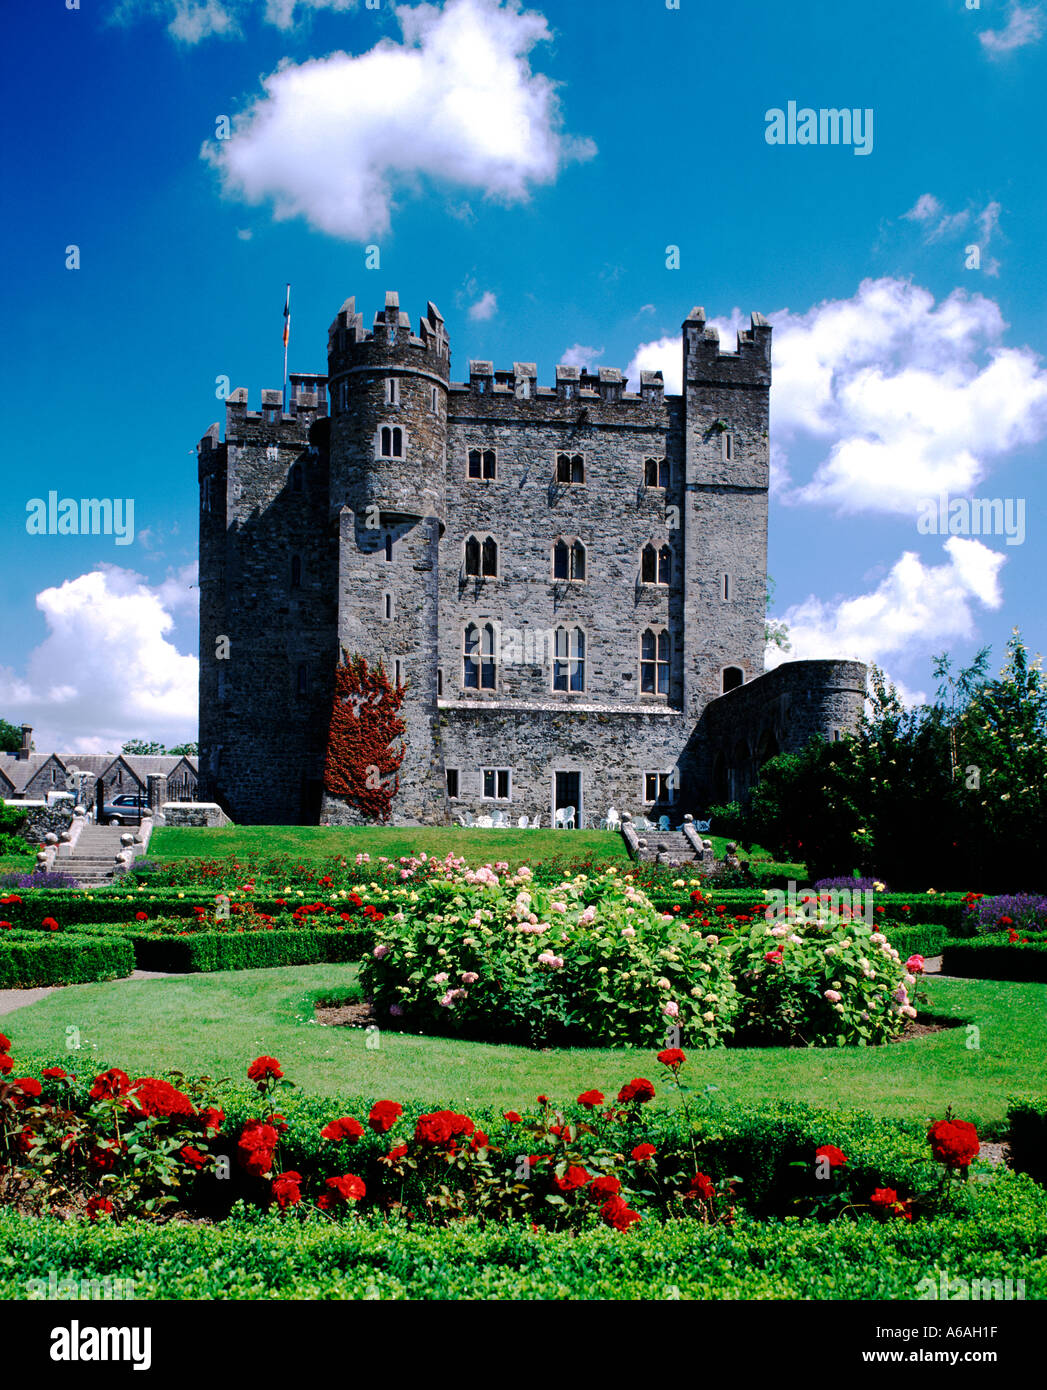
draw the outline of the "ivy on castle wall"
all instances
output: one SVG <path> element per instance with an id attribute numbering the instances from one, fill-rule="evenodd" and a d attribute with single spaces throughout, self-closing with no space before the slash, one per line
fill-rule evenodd
<path id="1" fill-rule="evenodd" d="M 392 745 L 406 733 L 406 725 L 399 715 L 406 687 L 391 685 L 381 662 L 372 670 L 363 656 L 342 651 L 343 659 L 335 671 L 335 692 L 329 732 L 325 770 L 325 788 L 329 794 L 344 798 L 370 819 L 385 822 L 389 820 L 391 804 L 399 789 L 399 769 L 407 750 L 403 744 L 396 750 Z"/>

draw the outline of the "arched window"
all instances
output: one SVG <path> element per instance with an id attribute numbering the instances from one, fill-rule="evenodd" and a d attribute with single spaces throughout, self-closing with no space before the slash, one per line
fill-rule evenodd
<path id="1" fill-rule="evenodd" d="M 555 631 L 555 644 L 553 668 L 553 691 L 585 691 L 585 670 L 586 648 L 584 631 L 577 627 L 558 627 Z"/>
<path id="2" fill-rule="evenodd" d="M 302 465 L 296 462 L 292 467 L 291 474 L 291 486 L 292 492 L 299 493 L 303 492 L 304 482 L 304 475 Z"/>
<path id="3" fill-rule="evenodd" d="M 579 454 L 573 455 L 562 453 L 557 455 L 556 472 L 556 479 L 559 484 L 572 485 L 583 485 L 585 481 L 584 464 L 583 456 Z"/>
<path id="4" fill-rule="evenodd" d="M 559 580 L 584 581 L 586 576 L 586 548 L 580 540 L 567 541 L 561 538 L 557 540 L 553 548 L 553 578 Z"/>
<path id="5" fill-rule="evenodd" d="M 465 541 L 465 572 L 467 576 L 479 576 L 481 572 L 481 549 L 479 540 L 471 535 Z"/>
<path id="6" fill-rule="evenodd" d="M 738 687 L 744 683 L 744 672 L 741 667 L 733 666 L 729 666 L 723 669 L 722 676 L 722 691 L 725 693 Z"/>
<path id="7" fill-rule="evenodd" d="M 489 623 L 481 627 L 471 623 L 465 628 L 464 643 L 464 685 L 466 689 L 496 689 L 495 635 L 493 625 Z"/>
<path id="8" fill-rule="evenodd" d="M 669 484 L 669 464 L 667 459 L 659 459 L 647 458 L 645 462 L 645 487 L 666 489 Z"/>
<path id="9" fill-rule="evenodd" d="M 496 577 L 498 572 L 498 547 L 496 541 L 489 536 L 483 540 L 482 549 L 481 569 L 484 577 Z"/>
<path id="10" fill-rule="evenodd" d="M 296 588 L 301 586 L 302 578 L 302 561 L 300 555 L 295 554 L 291 556 L 291 587 Z"/>
<path id="11" fill-rule="evenodd" d="M 472 577 L 498 577 L 498 545 L 494 538 L 489 536 L 482 539 L 470 534 L 465 541 L 465 575 Z"/>
<path id="12" fill-rule="evenodd" d="M 670 654 L 670 638 L 668 632 L 648 629 L 643 632 L 641 640 L 640 683 L 641 693 L 668 694 L 669 688 Z"/>
<path id="13" fill-rule="evenodd" d="M 380 443 L 381 455 L 384 457 L 392 457 L 392 431 L 390 427 L 385 426 L 381 428 L 380 437 Z"/>
<path id="14" fill-rule="evenodd" d="M 380 432 L 380 453 L 382 457 L 403 458 L 403 432 L 400 426 L 382 426 Z"/>
<path id="15" fill-rule="evenodd" d="M 670 547 L 664 544 L 658 551 L 658 572 L 657 583 L 667 585 L 671 582 L 671 566 L 672 560 Z"/>
<path id="16" fill-rule="evenodd" d="M 671 552 L 668 545 L 657 548 L 650 542 L 643 549 L 641 557 L 641 583 L 669 585 L 671 577 Z"/>

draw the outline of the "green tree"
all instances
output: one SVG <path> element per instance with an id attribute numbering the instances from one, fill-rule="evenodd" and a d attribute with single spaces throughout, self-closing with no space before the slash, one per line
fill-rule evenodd
<path id="1" fill-rule="evenodd" d="M 197 742 L 187 742 L 182 744 L 176 745 L 166 751 L 172 755 L 198 756 L 199 752 L 199 747 Z"/>
<path id="2" fill-rule="evenodd" d="M 0 752 L 18 752 L 22 744 L 21 728 L 10 723 L 0 717 Z"/>
<path id="3" fill-rule="evenodd" d="M 145 756 L 166 754 L 168 750 L 161 742 L 147 741 L 140 739 L 129 739 L 122 745 L 121 752 L 130 755 Z"/>

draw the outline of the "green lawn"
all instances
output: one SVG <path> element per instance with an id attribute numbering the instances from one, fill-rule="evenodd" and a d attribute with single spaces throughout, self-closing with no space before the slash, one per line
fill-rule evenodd
<path id="1" fill-rule="evenodd" d="M 570 858 L 598 855 L 602 859 L 628 860 L 624 839 L 615 832 L 583 831 L 466 829 L 461 827 L 419 827 L 233 826 L 221 828 L 159 828 L 150 840 L 149 858 L 159 860 L 289 854 L 304 861 L 368 853 L 374 858 L 384 855 L 391 859 L 423 852 L 443 858 L 450 852 L 465 857 L 471 865 L 505 859 L 516 864 L 557 857 Z"/>
<path id="2" fill-rule="evenodd" d="M 362 1029 L 328 1028 L 309 1022 L 316 992 L 348 988 L 355 980 L 355 967 L 323 965 L 67 987 L 37 1004 L 3 1016 L 3 1030 L 12 1038 L 19 1065 L 44 1065 L 62 1056 L 68 1027 L 77 1026 L 92 1067 L 112 1063 L 137 1074 L 174 1069 L 242 1080 L 246 1064 L 261 1052 L 278 1056 L 287 1074 L 308 1092 L 323 1095 L 355 1094 L 417 1099 L 433 1104 L 524 1106 L 541 1091 L 565 1100 L 594 1085 L 608 1093 L 633 1076 L 657 1073 L 653 1057 L 646 1051 L 602 1049 L 535 1052 L 517 1047 L 457 1042 L 382 1031 L 378 1050 L 368 1049 Z M 942 1115 L 949 1104 L 961 1117 L 1000 1128 L 1009 1095 L 1047 1093 L 1047 1065 L 1041 1040 L 1047 985 L 932 979 L 928 987 L 933 1011 L 964 1019 L 979 1030 L 976 1035 L 961 1027 L 878 1049 L 731 1049 L 692 1053 L 691 1082 L 700 1089 L 712 1083 L 725 1103 L 775 1099 L 854 1106 L 877 1114 L 921 1118 Z"/>

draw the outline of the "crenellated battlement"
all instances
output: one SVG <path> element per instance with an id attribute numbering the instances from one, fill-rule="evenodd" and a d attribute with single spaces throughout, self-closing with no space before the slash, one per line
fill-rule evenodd
<path id="1" fill-rule="evenodd" d="M 548 387 L 538 385 L 536 364 L 514 362 L 512 370 L 495 370 L 492 362 L 485 360 L 470 360 L 468 382 L 449 382 L 451 392 L 507 398 L 546 400 L 602 401 L 614 404 L 635 405 L 661 404 L 664 396 L 664 383 L 661 371 L 642 371 L 640 392 L 628 392 L 626 374 L 618 368 L 600 368 L 596 373 L 575 365 L 559 364 L 555 370 L 555 385 Z"/>
<path id="2" fill-rule="evenodd" d="M 385 307 L 376 311 L 371 327 L 365 329 L 363 313 L 357 311 L 355 296 L 344 302 L 329 329 L 328 352 L 332 367 L 330 375 L 334 377 L 338 370 L 357 365 L 365 366 L 394 360 L 405 365 L 414 353 L 428 357 L 427 367 L 446 377 L 449 368 L 450 348 L 443 317 L 432 301 L 427 302 L 426 315 L 420 319 L 418 334 L 412 333 L 409 315 L 400 309 L 398 292 L 390 291 L 385 294 Z"/>
<path id="3" fill-rule="evenodd" d="M 287 410 L 284 410 L 284 393 L 281 389 L 267 388 L 261 391 L 260 410 L 249 410 L 248 388 L 238 387 L 226 399 L 226 438 L 239 438 L 246 434 L 274 431 L 291 439 L 299 439 L 317 419 L 327 416 L 327 375 L 292 373 L 289 377 L 290 388 Z"/>
<path id="4" fill-rule="evenodd" d="M 769 386 L 770 380 L 772 328 L 765 316 L 755 312 L 750 315 L 750 327 L 739 331 L 736 351 L 726 352 L 721 347 L 718 328 L 707 324 L 704 307 L 694 306 L 682 325 L 686 379 L 710 383 Z"/>

